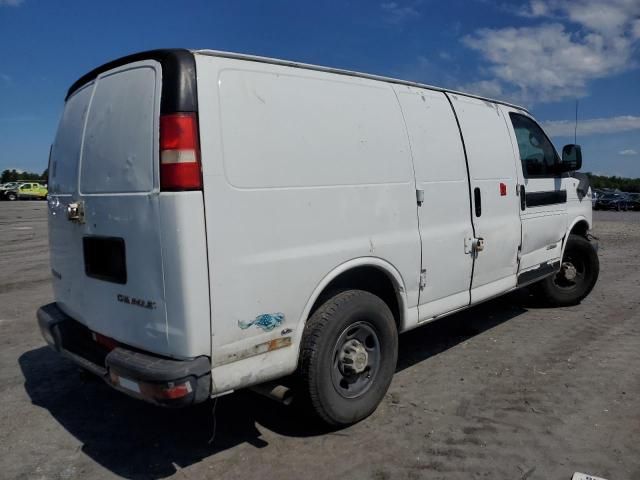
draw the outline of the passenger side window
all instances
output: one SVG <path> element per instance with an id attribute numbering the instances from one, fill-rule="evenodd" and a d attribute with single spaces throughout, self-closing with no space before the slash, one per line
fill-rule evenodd
<path id="1" fill-rule="evenodd" d="M 558 170 L 559 158 L 552 144 L 541 128 L 530 118 L 524 115 L 509 113 L 517 140 L 523 171 L 525 177 L 552 177 L 557 175 Z"/>

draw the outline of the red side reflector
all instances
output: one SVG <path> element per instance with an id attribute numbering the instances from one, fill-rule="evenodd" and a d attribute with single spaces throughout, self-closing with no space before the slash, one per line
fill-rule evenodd
<path id="1" fill-rule="evenodd" d="M 507 194 L 507 185 L 504 183 L 500 183 L 500 195 L 502 196 L 506 196 Z"/>
<path id="2" fill-rule="evenodd" d="M 171 190 L 175 191 L 186 190 L 198 190 L 202 188 L 198 134 L 198 125 L 195 113 L 177 113 L 173 114 L 162 115 L 160 119 L 160 168 L 161 190 Z"/>

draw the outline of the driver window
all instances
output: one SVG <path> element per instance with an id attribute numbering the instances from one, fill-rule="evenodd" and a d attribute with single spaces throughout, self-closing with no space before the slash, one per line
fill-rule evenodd
<path id="1" fill-rule="evenodd" d="M 517 140 L 523 171 L 525 177 L 536 176 L 555 176 L 557 171 L 556 167 L 559 162 L 557 154 L 551 143 L 540 127 L 531 119 L 526 116 L 518 114 L 509 113 Z"/>

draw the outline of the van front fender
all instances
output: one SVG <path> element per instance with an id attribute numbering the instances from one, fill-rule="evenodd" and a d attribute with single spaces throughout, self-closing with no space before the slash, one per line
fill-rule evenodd
<path id="1" fill-rule="evenodd" d="M 567 242 L 570 234 L 575 230 L 586 233 L 588 231 L 592 228 L 592 225 L 589 221 L 585 216 L 576 216 L 573 220 L 568 229 L 563 239 L 563 242 L 561 256 L 561 260 L 563 257 Z"/>

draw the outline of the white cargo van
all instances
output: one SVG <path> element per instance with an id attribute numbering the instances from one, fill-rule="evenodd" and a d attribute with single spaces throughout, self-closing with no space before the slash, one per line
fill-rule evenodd
<path id="1" fill-rule="evenodd" d="M 350 424 L 369 415 L 383 398 L 396 367 L 399 333 L 529 284 L 551 305 L 576 304 L 590 292 L 598 276 L 598 257 L 588 235 L 592 223 L 590 189 L 579 173 L 582 155 L 577 145 L 566 145 L 561 159 L 542 129 L 524 108 L 493 100 L 399 80 L 284 61 L 213 51 L 158 50 L 125 57 L 93 70 L 70 87 L 50 158 L 49 223 L 54 302 L 37 311 L 44 338 L 57 350 L 127 394 L 162 405 L 184 406 L 240 389 L 296 375 L 301 391 L 320 418 L 334 425 Z M 275 388 L 272 395 L 283 395 L 287 388 Z"/>

